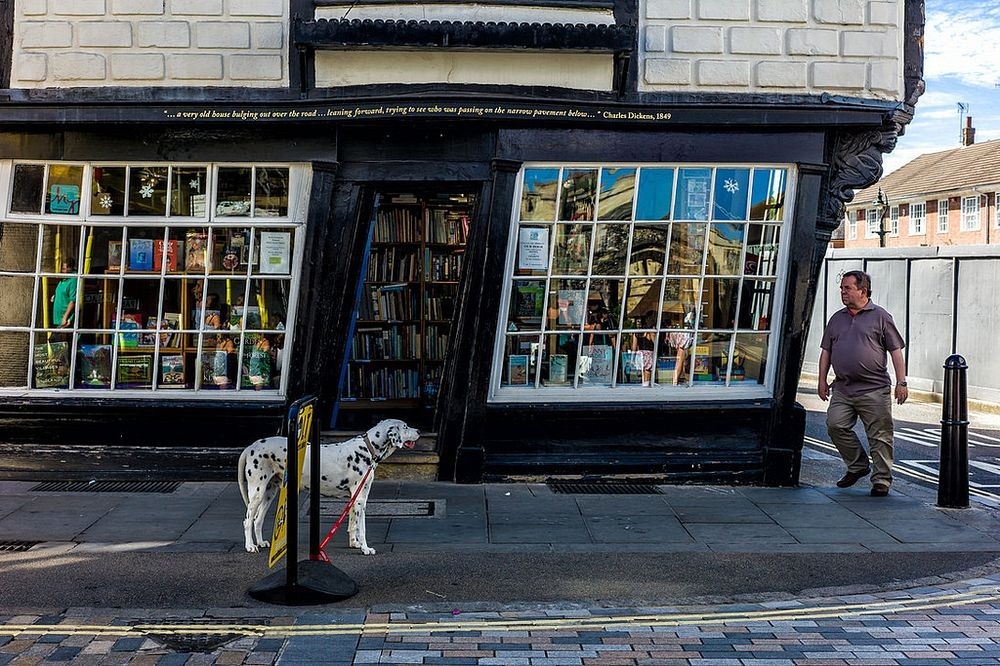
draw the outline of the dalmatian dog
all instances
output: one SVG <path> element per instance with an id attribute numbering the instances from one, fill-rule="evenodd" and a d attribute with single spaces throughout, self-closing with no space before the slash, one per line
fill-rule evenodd
<path id="1" fill-rule="evenodd" d="M 363 434 L 342 442 L 321 445 L 321 476 L 320 491 L 324 496 L 351 498 L 363 479 L 367 479 L 350 511 L 348 528 L 349 546 L 359 548 L 364 555 L 373 555 L 377 552 L 366 543 L 365 509 L 368 495 L 375 475 L 374 468 L 400 448 L 412 448 L 421 434 L 399 419 L 382 420 Z M 254 552 L 271 544 L 261 536 L 266 513 L 280 488 L 285 469 L 287 437 L 273 436 L 255 441 L 242 452 L 238 465 L 238 483 L 247 511 L 243 524 L 246 552 Z M 304 489 L 310 486 L 310 452 L 307 448 L 301 481 Z M 370 467 L 373 472 L 365 477 Z"/>

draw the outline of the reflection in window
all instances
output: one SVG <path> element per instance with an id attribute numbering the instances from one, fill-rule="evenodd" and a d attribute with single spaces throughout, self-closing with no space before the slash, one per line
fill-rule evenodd
<path id="1" fill-rule="evenodd" d="M 285 168 L 275 168 L 255 167 L 255 198 L 254 217 L 287 217 L 289 188 L 289 170 Z"/>
<path id="2" fill-rule="evenodd" d="M 67 215 L 79 215 L 82 189 L 83 167 L 72 165 L 49 165 L 45 212 L 50 214 Z"/>
<path id="3" fill-rule="evenodd" d="M 33 164 L 16 164 L 14 168 L 14 172 L 10 211 L 16 213 L 40 214 L 42 205 L 45 173 L 45 166 Z"/>
<path id="4" fill-rule="evenodd" d="M 219 167 L 218 172 L 218 177 L 215 212 L 216 216 L 250 216 L 251 201 L 252 169 L 248 168 Z"/>
<path id="5" fill-rule="evenodd" d="M 171 216 L 204 217 L 207 211 L 208 183 L 207 169 L 203 167 L 174 167 L 171 172 L 172 177 L 170 212 Z"/>
<path id="6" fill-rule="evenodd" d="M 787 170 L 777 168 L 733 167 L 604 166 L 524 169 L 520 213 L 514 232 L 506 313 L 494 387 L 548 390 L 557 400 L 570 396 L 555 389 L 586 389 L 597 399 L 619 387 L 639 393 L 656 386 L 670 392 L 702 386 L 742 386 L 764 383 L 770 333 L 774 317 Z"/>
<path id="7" fill-rule="evenodd" d="M 129 191 L 128 212 L 129 216 L 165 216 L 166 212 L 168 180 L 168 167 L 131 167 L 129 171 Z"/>

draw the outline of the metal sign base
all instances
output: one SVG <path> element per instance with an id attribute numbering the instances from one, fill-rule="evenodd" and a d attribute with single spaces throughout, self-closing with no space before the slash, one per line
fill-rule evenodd
<path id="1" fill-rule="evenodd" d="M 264 578 L 248 590 L 248 594 L 255 599 L 269 603 L 292 606 L 324 604 L 342 600 L 358 594 L 358 587 L 354 580 L 344 572 L 331 564 L 316 560 L 302 560 L 297 563 L 297 582 L 290 586 L 284 569 L 278 570 Z"/>

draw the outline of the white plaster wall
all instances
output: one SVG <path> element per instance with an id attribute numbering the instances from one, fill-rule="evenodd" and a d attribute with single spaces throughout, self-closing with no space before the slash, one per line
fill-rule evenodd
<path id="1" fill-rule="evenodd" d="M 279 87 L 288 86 L 287 40 L 288 30 L 288 3 L 284 0 L 18 0 L 15 4 L 15 16 L 11 88 L 83 87 L 222 86 Z"/>
<path id="2" fill-rule="evenodd" d="M 640 91 L 669 91 L 810 94 L 826 93 L 876 99 L 901 100 L 903 96 L 903 0 L 640 0 Z"/>

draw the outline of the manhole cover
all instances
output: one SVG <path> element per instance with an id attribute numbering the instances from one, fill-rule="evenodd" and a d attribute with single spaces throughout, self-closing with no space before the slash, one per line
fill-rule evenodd
<path id="1" fill-rule="evenodd" d="M 24 552 L 41 542 L 35 541 L 0 541 L 0 552 Z"/>
<path id="2" fill-rule="evenodd" d="M 170 481 L 51 481 L 40 483 L 30 490 L 37 492 L 85 492 L 108 493 L 172 493 L 180 486 L 180 482 Z"/>
<path id="3" fill-rule="evenodd" d="M 626 495 L 655 494 L 663 494 L 657 486 L 650 484 L 635 483 L 614 481 L 578 482 L 548 481 L 547 486 L 556 494 L 603 494 Z"/>
<path id="4" fill-rule="evenodd" d="M 368 500 L 366 507 L 366 514 L 367 518 L 406 517 L 433 517 L 436 513 L 435 508 L 436 500 Z M 321 499 L 320 510 L 321 518 L 338 518 L 344 510 L 346 505 L 345 501 Z"/>

